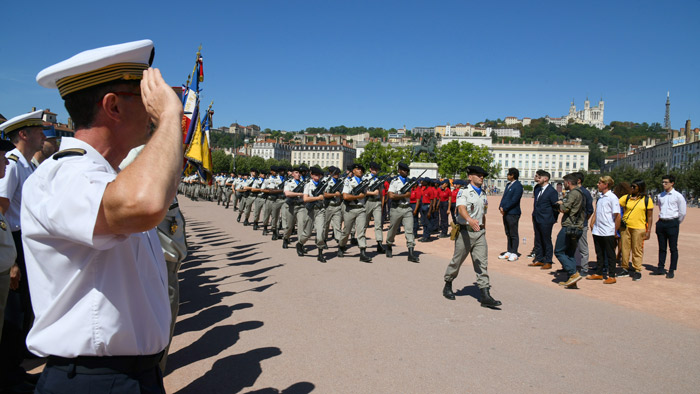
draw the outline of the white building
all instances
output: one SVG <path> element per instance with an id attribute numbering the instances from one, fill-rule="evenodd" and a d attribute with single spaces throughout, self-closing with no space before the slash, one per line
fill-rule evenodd
<path id="1" fill-rule="evenodd" d="M 549 172 L 552 176 L 551 182 L 561 181 L 563 176 L 572 172 L 588 170 L 589 146 L 574 142 L 570 143 L 548 145 L 536 143 L 530 144 L 492 144 L 491 149 L 494 165 L 499 165 L 501 169 L 500 173 L 495 175 L 493 185 L 502 189 L 507 183 L 506 175 L 509 168 L 513 167 L 518 169 L 520 173 L 519 178 L 522 184 L 534 186 L 534 175 L 537 170 L 542 169 Z"/>
<path id="2" fill-rule="evenodd" d="M 505 118 L 505 124 L 509 126 L 512 125 L 517 124 L 522 122 L 516 117 L 509 116 Z"/>
<path id="3" fill-rule="evenodd" d="M 316 165 L 322 168 L 326 168 L 330 166 L 335 166 L 344 170 L 346 166 L 352 163 L 356 157 L 356 149 L 344 145 L 320 143 L 318 144 L 294 145 L 291 149 L 291 161 L 292 165 L 296 165 L 304 163 L 312 166 Z"/>
<path id="4" fill-rule="evenodd" d="M 291 145 L 276 142 L 271 140 L 269 140 L 262 142 L 255 142 L 252 147 L 251 152 L 252 155 L 261 157 L 266 160 L 273 158 L 277 160 L 282 160 L 291 161 Z"/>
<path id="5" fill-rule="evenodd" d="M 492 138 L 487 136 L 471 136 L 467 135 L 465 136 L 446 136 L 441 138 L 439 142 L 439 146 L 442 146 L 451 142 L 452 141 L 458 141 L 459 143 L 466 142 L 470 143 L 477 146 L 485 146 L 490 148 L 492 145 Z"/>
<path id="6" fill-rule="evenodd" d="M 590 102 L 588 98 L 584 101 L 584 109 L 579 111 L 577 110 L 573 100 L 572 101 L 567 115 L 560 118 L 551 118 L 548 116 L 545 117 L 548 121 L 559 126 L 564 126 L 568 124 L 570 120 L 578 124 L 585 124 L 597 127 L 602 130 L 605 126 L 604 121 L 604 101 L 601 99 L 596 107 L 590 107 Z"/>
<path id="7" fill-rule="evenodd" d="M 519 129 L 513 129 L 509 128 L 505 129 L 493 129 L 489 127 L 488 127 L 486 131 L 488 136 L 492 136 L 490 135 L 495 132 L 498 137 L 507 137 L 520 138 L 521 134 Z"/>

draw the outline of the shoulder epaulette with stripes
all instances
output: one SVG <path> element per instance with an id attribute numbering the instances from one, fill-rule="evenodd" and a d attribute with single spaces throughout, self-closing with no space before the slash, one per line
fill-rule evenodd
<path id="1" fill-rule="evenodd" d="M 14 154 L 12 154 L 7 158 L 10 160 L 15 161 L 13 162 L 18 162 L 19 158 L 19 157 Z"/>
<path id="2" fill-rule="evenodd" d="M 52 156 L 54 160 L 57 160 L 65 157 L 76 156 L 81 156 L 86 154 L 86 150 L 79 148 L 70 148 L 72 149 L 67 149 L 60 151 L 56 153 Z"/>

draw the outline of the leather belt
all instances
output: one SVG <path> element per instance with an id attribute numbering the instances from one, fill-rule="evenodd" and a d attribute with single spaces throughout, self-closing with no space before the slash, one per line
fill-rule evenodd
<path id="1" fill-rule="evenodd" d="M 667 222 L 673 221 L 677 221 L 680 219 L 678 218 L 659 218 L 660 221 L 669 221 Z"/>
<path id="2" fill-rule="evenodd" d="M 335 203 L 337 202 L 332 202 L 328 204 L 330 205 L 328 206 L 336 207 L 341 205 L 341 203 L 339 202 Z"/>
<path id="3" fill-rule="evenodd" d="M 152 355 L 136 356 L 108 356 L 104 357 L 92 356 L 80 356 L 73 358 L 67 358 L 55 356 L 49 356 L 47 360 L 47 365 L 68 373 L 69 375 L 82 374 L 92 375 L 105 374 L 114 374 L 118 373 L 129 374 L 139 373 L 153 368 L 157 366 L 162 358 L 164 352 Z"/>

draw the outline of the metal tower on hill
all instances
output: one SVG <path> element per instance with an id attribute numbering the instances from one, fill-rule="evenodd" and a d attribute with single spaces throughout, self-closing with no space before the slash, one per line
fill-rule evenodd
<path id="1" fill-rule="evenodd" d="M 669 133 L 671 130 L 670 109 L 670 92 L 667 92 L 666 110 L 665 114 L 664 123 L 664 127 Z"/>

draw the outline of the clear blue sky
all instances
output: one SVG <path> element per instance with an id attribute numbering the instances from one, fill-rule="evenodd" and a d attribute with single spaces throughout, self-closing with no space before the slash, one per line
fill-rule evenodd
<path id="1" fill-rule="evenodd" d="M 57 91 L 39 87 L 34 78 L 41 69 L 87 49 L 145 38 L 153 39 L 157 48 L 154 66 L 161 68 L 168 83 L 180 86 L 192 70 L 197 47 L 202 43 L 205 73 L 201 102 L 214 101 L 214 126 L 255 123 L 263 128 L 297 130 L 314 126 L 349 126 L 408 127 L 477 122 L 486 118 L 560 116 L 566 114 L 572 98 L 580 109 L 587 95 L 593 102 L 605 99 L 605 123 L 615 120 L 663 123 L 667 89 L 671 92 L 672 127 L 680 128 L 689 117 L 696 128 L 700 124 L 700 34 L 697 25 L 700 15 L 700 1 L 535 1 L 416 1 L 246 0 L 213 2 L 154 1 L 82 2 L 39 1 L 32 2 L 8 1 L 3 4 L 2 61 L 0 65 L 0 113 L 9 118 L 34 108 L 50 108 L 65 123 L 68 117 Z"/>

